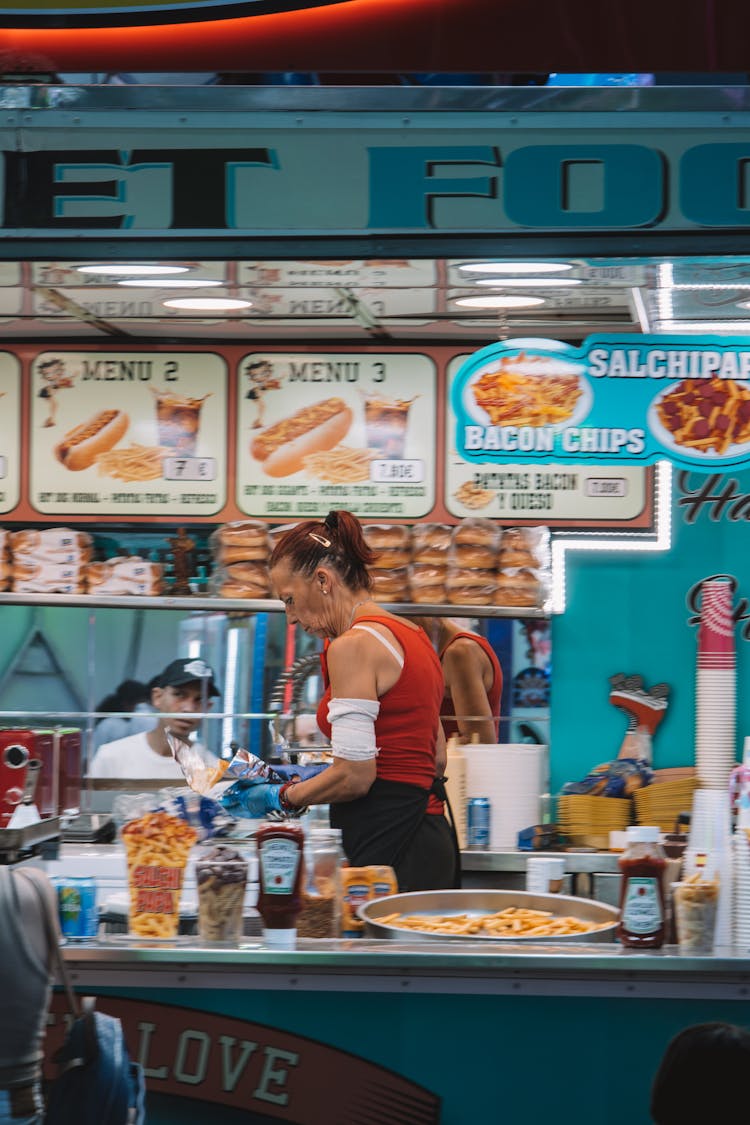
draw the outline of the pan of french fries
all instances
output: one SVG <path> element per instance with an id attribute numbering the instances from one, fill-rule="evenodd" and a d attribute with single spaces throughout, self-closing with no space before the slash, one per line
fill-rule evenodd
<path id="1" fill-rule="evenodd" d="M 610 942 L 614 940 L 619 914 L 618 908 L 592 900 L 570 896 L 537 894 L 522 891 L 465 889 L 404 893 L 388 896 L 363 904 L 357 912 L 365 925 L 365 936 L 404 942 L 463 940 L 524 943 L 544 941 L 557 943 Z"/>

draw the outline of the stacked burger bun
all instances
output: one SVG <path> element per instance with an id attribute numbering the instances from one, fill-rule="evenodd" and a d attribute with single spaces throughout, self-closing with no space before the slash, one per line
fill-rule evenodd
<path id="1" fill-rule="evenodd" d="M 115 557 L 106 561 L 89 563 L 86 569 L 86 580 L 89 593 L 98 596 L 160 596 L 164 591 L 163 568 L 161 564 L 147 560 L 139 556 Z"/>
<path id="2" fill-rule="evenodd" d="M 534 527 L 508 528 L 503 529 L 498 558 L 498 575 L 493 604 L 500 606 L 521 606 L 536 607 L 544 604 L 550 590 L 550 553 L 549 528 L 538 526 Z"/>
<path id="3" fill-rule="evenodd" d="M 6 591 L 11 583 L 12 574 L 10 559 L 9 532 L 0 528 L 0 591 Z"/>
<path id="4" fill-rule="evenodd" d="M 411 538 L 411 529 L 405 525 L 381 524 L 369 524 L 363 526 L 363 534 L 366 542 L 375 555 L 375 561 L 368 569 L 373 582 L 373 591 L 375 599 L 382 602 L 401 603 L 409 602 L 410 596 L 409 569 L 412 557 Z"/>
<path id="5" fill-rule="evenodd" d="M 272 547 L 267 525 L 259 521 L 245 520 L 226 524 L 216 530 L 209 538 L 216 567 L 211 580 L 211 591 L 221 597 L 241 599 L 266 599 L 271 595 L 268 565 Z"/>
<path id="6" fill-rule="evenodd" d="M 501 539 L 500 529 L 492 520 L 479 518 L 469 518 L 464 520 L 453 529 L 449 554 L 449 565 L 446 580 L 447 601 L 452 604 L 463 605 L 492 605 L 496 588 L 498 555 Z"/>
<path id="7" fill-rule="evenodd" d="M 92 539 L 88 534 L 65 528 L 29 529 L 11 533 L 9 537 L 10 541 L 12 591 L 22 593 L 59 594 L 77 594 L 86 592 L 86 568 L 92 557 Z"/>
<path id="8" fill-rule="evenodd" d="M 410 573 L 411 595 L 412 602 L 419 604 L 443 604 L 447 601 L 446 582 L 448 570 L 452 530 L 450 526 L 436 523 L 425 523 L 414 526 L 412 533 L 413 562 Z"/>

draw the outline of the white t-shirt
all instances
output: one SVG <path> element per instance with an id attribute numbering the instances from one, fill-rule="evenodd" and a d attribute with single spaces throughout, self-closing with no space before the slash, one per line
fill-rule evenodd
<path id="1" fill-rule="evenodd" d="M 153 778 L 178 779 L 184 782 L 184 776 L 179 766 L 172 756 L 164 756 L 157 753 L 149 745 L 146 732 L 139 733 L 102 745 L 94 756 L 89 773 L 92 778 L 148 779 Z"/>

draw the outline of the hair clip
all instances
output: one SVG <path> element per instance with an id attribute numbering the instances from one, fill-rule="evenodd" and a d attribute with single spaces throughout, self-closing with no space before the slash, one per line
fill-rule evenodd
<path id="1" fill-rule="evenodd" d="M 316 542 L 326 548 L 330 548 L 332 544 L 331 545 L 331 541 L 320 535 L 314 532 L 308 532 L 308 536 Z"/>

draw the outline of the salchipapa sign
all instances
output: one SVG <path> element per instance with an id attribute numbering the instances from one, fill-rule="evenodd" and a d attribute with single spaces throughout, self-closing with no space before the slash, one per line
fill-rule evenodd
<path id="1" fill-rule="evenodd" d="M 143 1065 L 147 1092 L 243 1110 L 245 1122 L 288 1122 L 294 1125 L 316 1125 L 333 1119 L 351 1125 L 364 1125 L 373 1121 L 413 1125 L 436 1125 L 440 1120 L 440 1098 L 434 1093 L 396 1073 L 340 1049 L 277 1028 L 188 1008 L 106 996 L 99 1001 L 102 1010 L 121 1020 L 131 1058 Z M 46 1054 L 49 1061 L 62 1043 L 65 1028 L 66 1000 L 59 993 L 53 997 L 46 1040 Z M 48 1078 L 56 1071 L 48 1060 L 46 1070 Z M 335 1106 L 331 1099 L 331 1090 L 335 1088 Z"/>
<path id="2" fill-rule="evenodd" d="M 511 463 L 534 464 L 553 462 L 571 466 L 595 462 L 602 465 L 650 464 L 668 459 L 681 468 L 707 472 L 746 465 L 750 459 L 750 346 L 746 338 L 696 337 L 591 335 L 577 348 L 558 341 L 539 339 L 511 339 L 477 351 L 457 368 L 451 381 L 451 428 L 459 458 L 478 465 Z"/>

